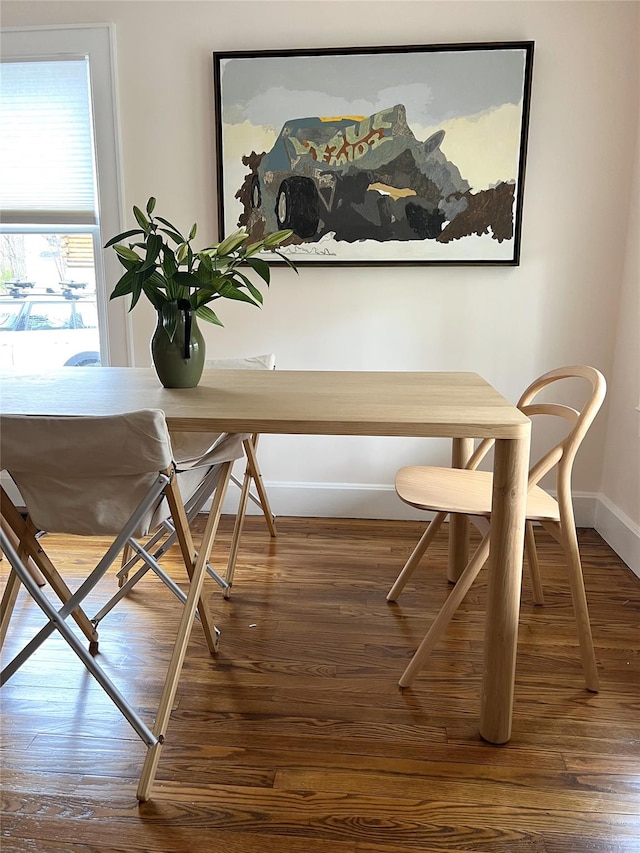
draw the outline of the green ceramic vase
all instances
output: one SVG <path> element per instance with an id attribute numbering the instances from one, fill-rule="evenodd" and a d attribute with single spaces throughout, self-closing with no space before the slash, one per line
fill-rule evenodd
<path id="1" fill-rule="evenodd" d="M 188 388 L 197 386 L 203 372 L 205 360 L 205 342 L 197 324 L 197 318 L 189 308 L 178 311 L 178 321 L 174 338 L 171 342 L 163 327 L 161 314 L 158 312 L 158 322 L 151 341 L 151 350 L 154 367 L 162 385 L 167 388 Z"/>

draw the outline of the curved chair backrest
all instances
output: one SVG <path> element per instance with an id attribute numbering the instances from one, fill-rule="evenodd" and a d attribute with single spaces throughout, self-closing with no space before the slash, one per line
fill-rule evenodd
<path id="1" fill-rule="evenodd" d="M 577 365 L 555 369 L 544 374 L 529 385 L 520 398 L 516 406 L 528 417 L 543 415 L 562 419 L 570 424 L 570 429 L 559 442 L 541 456 L 530 469 L 528 482 L 531 489 L 558 463 L 558 485 L 568 484 L 575 456 L 580 445 L 603 403 L 606 393 L 606 381 L 602 373 L 593 367 Z M 591 387 L 591 391 L 581 408 L 577 409 L 564 403 L 546 402 L 534 402 L 537 395 L 554 383 L 567 379 L 585 379 Z M 478 446 L 466 467 L 474 471 L 493 445 L 494 439 L 485 439 Z"/>
<path id="2" fill-rule="evenodd" d="M 603 403 L 606 393 L 606 381 L 601 372 L 590 366 L 570 366 L 552 370 L 536 380 L 525 390 L 517 404 L 519 409 L 529 417 L 543 415 L 564 419 L 570 426 L 568 433 L 533 465 L 529 474 L 529 487 L 534 486 L 558 463 L 558 481 L 570 477 L 575 456 L 580 445 Z M 536 395 L 554 383 L 565 379 L 584 379 L 590 386 L 590 393 L 579 410 L 563 403 L 547 402 L 535 402 Z"/>
<path id="3" fill-rule="evenodd" d="M 43 531 L 85 535 L 118 534 L 161 471 L 168 469 L 172 463 L 172 450 L 164 414 L 161 410 L 142 410 L 113 416 L 51 417 L 6 414 L 0 417 L 0 456 L 2 468 L 8 471 L 19 490 L 28 512 L 35 525 Z"/>

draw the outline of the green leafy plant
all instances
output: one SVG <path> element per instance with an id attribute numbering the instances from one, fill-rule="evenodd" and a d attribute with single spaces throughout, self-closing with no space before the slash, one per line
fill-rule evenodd
<path id="1" fill-rule="evenodd" d="M 238 229 L 218 244 L 196 251 L 191 246 L 197 232 L 197 224 L 192 225 L 187 238 L 167 219 L 154 214 L 156 199 L 151 197 L 146 204 L 146 213 L 134 205 L 133 212 L 139 227 L 119 234 L 105 244 L 105 248 L 113 247 L 125 271 L 116 284 L 110 299 L 131 295 L 130 311 L 134 308 L 143 293 L 161 315 L 163 326 L 170 340 L 174 339 L 180 310 L 189 309 L 204 321 L 223 326 L 209 303 L 221 298 L 237 300 L 260 307 L 263 303 L 262 293 L 248 276 L 254 274 L 269 287 L 270 280 L 269 261 L 255 256 L 262 252 L 271 251 L 297 272 L 295 264 L 275 248 L 293 233 L 289 230 L 282 230 L 268 235 L 259 241 L 248 244 L 248 234 L 245 228 Z M 125 246 L 122 241 L 128 238 L 137 238 Z"/>

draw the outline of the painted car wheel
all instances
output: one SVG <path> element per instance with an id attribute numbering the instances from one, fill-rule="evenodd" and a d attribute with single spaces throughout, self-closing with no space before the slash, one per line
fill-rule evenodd
<path id="1" fill-rule="evenodd" d="M 318 193 L 312 179 L 302 176 L 293 176 L 282 181 L 276 199 L 275 211 L 279 228 L 293 230 L 299 237 L 306 238 L 314 236 L 317 232 L 320 216 Z"/>

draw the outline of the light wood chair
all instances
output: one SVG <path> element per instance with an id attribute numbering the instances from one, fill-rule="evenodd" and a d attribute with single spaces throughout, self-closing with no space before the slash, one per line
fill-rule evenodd
<path id="1" fill-rule="evenodd" d="M 2 465 L 18 488 L 28 514 L 25 520 L 3 487 L 0 544 L 11 566 L 0 608 L 3 638 L 10 621 L 18 591 L 23 586 L 48 619 L 44 627 L 1 669 L 0 684 L 6 683 L 52 633 L 58 632 L 109 696 L 148 748 L 138 793 L 140 800 L 147 798 L 165 735 L 194 618 L 198 613 L 210 652 L 216 652 L 219 633 L 201 596 L 206 563 L 196 554 L 177 481 L 171 443 L 163 411 L 144 410 L 106 417 L 53 417 L 0 415 L 0 438 Z M 190 584 L 152 730 L 118 689 L 90 652 L 97 651 L 97 632 L 81 606 L 132 537 L 145 536 L 165 511 L 171 516 Z M 100 560 L 73 594 L 36 537 L 39 531 L 85 536 L 107 536 L 113 540 Z M 210 547 L 216 529 L 233 459 L 220 462 L 218 484 L 203 538 L 203 549 Z M 62 606 L 57 608 L 40 588 L 26 564 L 31 558 L 60 598 Z M 65 620 L 73 615 L 93 647 L 88 652 Z"/>
<path id="2" fill-rule="evenodd" d="M 536 431 L 540 416 L 546 419 L 560 419 L 566 422 L 564 437 L 538 459 L 529 471 L 525 535 L 525 549 L 531 575 L 535 603 L 543 604 L 543 596 L 534 536 L 534 522 L 541 524 L 561 545 L 564 552 L 577 627 L 582 663 L 587 689 L 598 692 L 598 676 L 577 539 L 571 493 L 571 473 L 577 451 L 605 398 L 606 382 L 599 370 L 586 366 L 571 366 L 548 372 L 535 381 L 525 391 L 517 404 L 522 412 L 533 419 Z M 490 524 L 493 479 L 491 473 L 477 470 L 479 464 L 493 446 L 493 440 L 485 439 L 479 445 L 464 469 L 412 466 L 402 468 L 397 473 L 395 485 L 398 496 L 409 505 L 436 513 L 389 592 L 386 600 L 396 601 L 448 514 L 468 515 L 483 533 L 484 537 L 398 682 L 402 688 L 409 686 L 420 671 L 489 556 L 489 536 L 487 520 Z M 588 398 L 579 410 L 565 403 L 536 401 L 538 394 L 564 379 L 580 380 L 589 386 Z M 556 471 L 556 499 L 537 483 L 555 467 Z"/>

